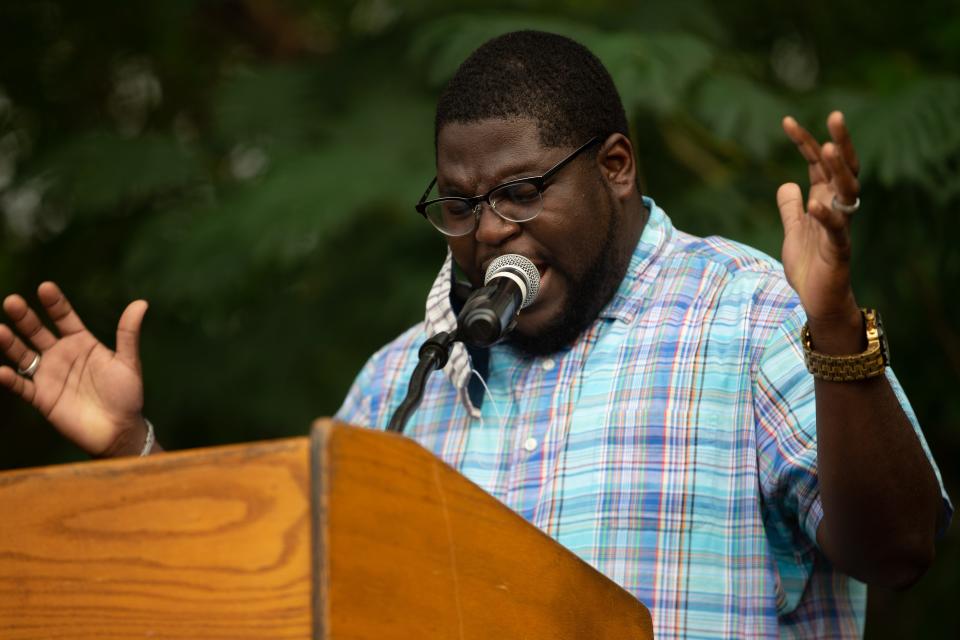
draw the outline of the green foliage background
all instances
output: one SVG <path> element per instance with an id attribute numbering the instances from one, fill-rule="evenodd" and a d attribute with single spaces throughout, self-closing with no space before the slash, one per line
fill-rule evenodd
<path id="1" fill-rule="evenodd" d="M 862 158 L 864 207 L 856 220 L 854 277 L 859 299 L 884 311 L 896 366 L 954 496 L 959 492 L 960 252 L 953 237 L 960 198 L 960 15 L 953 1 L 918 0 L 908 5 L 851 0 L 821 3 L 575 0 L 443 3 L 438 0 L 329 2 L 247 0 L 63 1 L 0 0 L 0 292 L 32 292 L 44 278 L 59 281 L 94 332 L 110 343 L 120 311 L 129 300 L 142 296 L 151 302 L 143 343 L 148 411 L 167 446 L 177 448 L 304 434 L 312 417 L 333 413 L 365 357 L 422 315 L 423 297 L 444 254 L 444 244 L 411 207 L 433 172 L 432 107 L 441 85 L 466 55 L 488 37 L 516 28 L 540 28 L 574 36 L 604 59 L 619 86 L 634 129 L 643 186 L 685 231 L 734 237 L 778 257 L 782 238 L 773 194 L 781 181 L 806 181 L 806 166 L 778 128 L 782 115 L 793 114 L 822 138 L 829 109 L 844 109 Z M 952 528 L 930 573 L 906 594 L 871 589 L 868 637 L 960 637 L 954 604 L 960 595 L 960 539 Z M 0 397 L 0 469 L 80 459 L 31 409 L 4 393 Z"/>

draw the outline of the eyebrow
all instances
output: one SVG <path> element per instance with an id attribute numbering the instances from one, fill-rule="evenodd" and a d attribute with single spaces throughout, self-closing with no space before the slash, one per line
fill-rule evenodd
<path id="1" fill-rule="evenodd" d="M 495 180 L 490 188 L 493 188 L 499 185 L 513 180 L 542 175 L 542 172 L 535 169 L 529 169 L 529 162 L 514 162 L 508 164 L 494 175 Z M 438 174 L 437 179 L 437 189 L 441 197 L 472 197 L 479 194 L 466 194 L 456 185 L 446 185 L 441 190 L 440 183 L 440 177 Z"/>

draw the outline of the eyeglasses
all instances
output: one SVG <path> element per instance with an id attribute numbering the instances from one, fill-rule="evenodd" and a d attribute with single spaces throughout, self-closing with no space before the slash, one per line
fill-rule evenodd
<path id="1" fill-rule="evenodd" d="M 478 226 L 483 203 L 489 204 L 496 214 L 505 220 L 517 223 L 530 221 L 540 213 L 543 207 L 542 194 L 549 185 L 547 181 L 584 151 L 600 141 L 600 136 L 595 136 L 542 175 L 510 180 L 495 187 L 485 194 L 472 197 L 443 197 L 431 200 L 425 200 L 436 183 L 436 176 L 430 183 L 415 208 L 422 215 L 438 230 L 445 235 L 455 237 L 469 234 Z"/>

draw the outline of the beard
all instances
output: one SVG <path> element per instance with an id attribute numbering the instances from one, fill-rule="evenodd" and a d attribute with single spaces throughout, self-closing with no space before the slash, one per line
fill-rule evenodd
<path id="1" fill-rule="evenodd" d="M 618 250 L 617 242 L 621 223 L 611 204 L 608 228 L 599 251 L 580 277 L 574 278 L 565 273 L 570 284 L 564 306 L 559 314 L 533 335 L 526 335 L 515 332 L 508 337 L 507 343 L 523 354 L 534 357 L 544 356 L 555 353 L 570 345 L 594 322 L 603 308 L 613 296 L 621 283 L 628 267 L 633 248 L 627 251 Z"/>

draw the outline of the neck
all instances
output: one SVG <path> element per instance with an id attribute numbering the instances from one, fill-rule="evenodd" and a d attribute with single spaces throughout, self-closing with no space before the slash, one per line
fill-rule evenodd
<path id="1" fill-rule="evenodd" d="M 621 222 L 619 244 L 619 250 L 621 254 L 627 256 L 627 262 L 635 249 L 651 213 L 647 208 L 640 194 L 637 190 L 624 204 L 621 213 Z"/>

